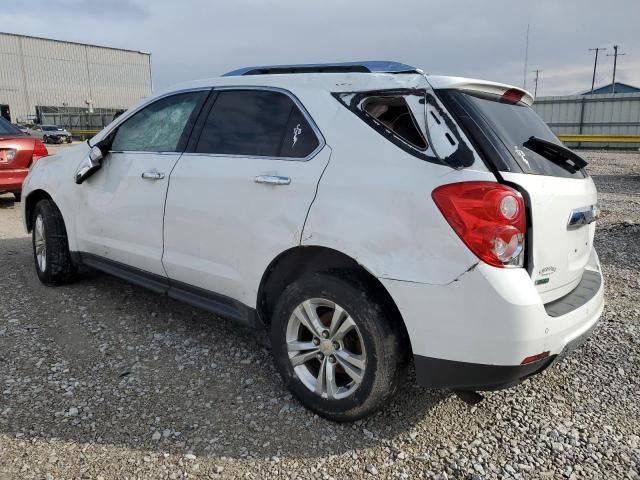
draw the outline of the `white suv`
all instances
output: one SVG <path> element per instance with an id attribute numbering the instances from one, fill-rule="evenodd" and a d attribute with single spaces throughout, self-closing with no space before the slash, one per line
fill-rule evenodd
<path id="1" fill-rule="evenodd" d="M 356 63 L 248 68 L 160 93 L 132 108 L 88 142 L 38 161 L 24 183 L 22 204 L 27 231 L 32 232 L 36 273 L 47 286 L 71 281 L 78 265 L 87 265 L 239 322 L 270 329 L 274 360 L 286 385 L 302 403 L 320 415 L 336 420 L 352 420 L 374 412 L 398 388 L 412 359 L 419 384 L 465 392 L 505 388 L 541 371 L 588 336 L 603 310 L 603 282 L 593 242 L 597 210 L 595 185 L 584 171 L 585 161 L 563 146 L 531 108 L 531 94 L 507 85 L 462 78 L 429 76 L 411 66 L 390 62 Z"/>

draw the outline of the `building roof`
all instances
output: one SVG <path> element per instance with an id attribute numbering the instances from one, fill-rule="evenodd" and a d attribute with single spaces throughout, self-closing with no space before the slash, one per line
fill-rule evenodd
<path id="1" fill-rule="evenodd" d="M 615 82 L 615 92 L 613 88 L 613 83 L 603 86 L 594 89 L 593 94 L 601 94 L 624 93 L 635 93 L 640 92 L 640 88 L 620 82 Z M 590 90 L 581 94 L 586 95 L 592 94 Z"/>
<path id="2" fill-rule="evenodd" d="M 0 31 L 0 35 L 5 35 L 9 36 L 27 38 L 41 40 L 51 41 L 61 43 L 71 44 L 76 45 L 83 45 L 100 48 L 123 51 L 142 54 L 143 55 L 151 55 L 150 52 L 128 49 L 94 44 L 62 40 L 50 38 L 18 34 Z"/>

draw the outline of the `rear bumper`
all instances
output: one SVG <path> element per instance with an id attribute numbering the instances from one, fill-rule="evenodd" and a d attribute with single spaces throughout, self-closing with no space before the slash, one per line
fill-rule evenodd
<path id="1" fill-rule="evenodd" d="M 495 390 L 506 388 L 516 385 L 526 379 L 541 372 L 554 362 L 556 356 L 525 365 L 518 365 L 510 366 L 477 364 L 438 359 L 415 355 L 414 359 L 416 372 L 416 380 L 418 384 L 432 388 L 445 388 L 480 391 Z"/>
<path id="2" fill-rule="evenodd" d="M 499 269 L 481 264 L 458 277 L 456 281 L 446 285 L 430 285 L 381 279 L 398 306 L 407 327 L 415 360 L 417 380 L 420 384 L 435 388 L 451 388 L 489 390 L 508 387 L 542 371 L 567 352 L 585 340 L 596 325 L 604 306 L 604 289 L 597 256 L 594 250 L 585 277 L 587 297 L 575 298 L 570 295 L 554 304 L 544 305 L 525 269 Z M 523 359 L 549 351 L 549 356 L 543 360 L 521 366 Z M 568 309 L 566 303 L 572 303 L 575 308 Z"/>
<path id="3" fill-rule="evenodd" d="M 497 390 L 512 387 L 533 376 L 539 374 L 574 350 L 587 340 L 596 324 L 592 328 L 568 343 L 560 354 L 551 356 L 541 360 L 524 365 L 514 365 L 510 366 L 477 364 L 438 359 L 418 355 L 414 356 L 417 384 L 434 388 L 448 388 L 464 390 L 485 391 Z"/>
<path id="4" fill-rule="evenodd" d="M 10 170 L 0 170 L 0 192 L 21 193 L 22 187 L 24 180 L 29 173 L 29 169 L 12 169 Z"/>

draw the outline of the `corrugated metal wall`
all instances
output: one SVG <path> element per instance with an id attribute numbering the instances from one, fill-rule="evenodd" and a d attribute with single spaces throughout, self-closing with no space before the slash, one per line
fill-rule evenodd
<path id="1" fill-rule="evenodd" d="M 126 109 L 139 100 L 151 94 L 152 86 L 150 55 L 146 53 L 58 41 L 39 38 L 0 33 L 0 105 L 9 105 L 13 122 L 36 114 L 36 106 L 54 106 L 74 108 L 87 108 L 90 100 L 93 108 Z"/>
<path id="2" fill-rule="evenodd" d="M 536 98 L 533 108 L 540 115 L 556 134 L 615 135 L 640 135 L 640 93 L 629 93 L 625 94 L 609 94 L 542 97 Z M 640 146 L 636 144 L 625 144 L 624 148 L 634 148 Z M 606 146 L 603 144 L 591 144 L 591 146 L 598 147 Z"/>

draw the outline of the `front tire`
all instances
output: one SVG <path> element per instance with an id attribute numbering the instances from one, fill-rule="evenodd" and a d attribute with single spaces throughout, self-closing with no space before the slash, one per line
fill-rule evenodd
<path id="1" fill-rule="evenodd" d="M 353 275 L 312 274 L 295 281 L 286 288 L 279 299 L 271 322 L 271 337 L 275 364 L 286 385 L 296 398 L 308 408 L 325 418 L 336 421 L 353 421 L 373 413 L 383 405 L 405 379 L 408 348 L 403 341 L 403 336 L 398 326 L 360 281 Z"/>
<path id="2" fill-rule="evenodd" d="M 33 216 L 32 245 L 37 276 L 44 285 L 53 286 L 64 284 L 73 280 L 77 270 L 71 259 L 65 225 L 61 213 L 53 201 L 49 199 L 43 199 L 35 207 Z"/>
<path id="3" fill-rule="evenodd" d="M 49 142 L 49 140 L 47 136 L 45 135 L 42 140 L 44 144 L 48 144 Z"/>
<path id="4" fill-rule="evenodd" d="M 14 193 L 15 202 L 21 202 L 21 193 Z"/>

